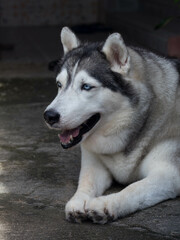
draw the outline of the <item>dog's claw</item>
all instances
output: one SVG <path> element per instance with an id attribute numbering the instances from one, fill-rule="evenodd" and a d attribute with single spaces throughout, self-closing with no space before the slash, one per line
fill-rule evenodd
<path id="1" fill-rule="evenodd" d="M 86 213 L 85 215 L 83 212 L 77 211 L 72 211 L 74 212 L 70 212 L 67 217 L 67 219 L 69 222 L 80 223 L 85 220 L 87 219 Z"/>

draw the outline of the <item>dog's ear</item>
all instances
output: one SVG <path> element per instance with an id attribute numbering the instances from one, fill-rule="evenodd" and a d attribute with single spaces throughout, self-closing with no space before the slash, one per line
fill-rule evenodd
<path id="1" fill-rule="evenodd" d="M 130 67 L 130 59 L 127 48 L 120 34 L 118 33 L 113 33 L 107 38 L 103 46 L 102 51 L 106 56 L 108 61 L 110 62 L 112 70 L 120 73 L 125 74 L 127 73 Z"/>
<path id="2" fill-rule="evenodd" d="M 73 32 L 67 27 L 63 27 L 61 31 L 60 38 L 61 36 L 61 41 L 63 46 L 64 52 L 65 55 L 66 53 L 74 48 L 78 47 L 80 45 L 80 41 L 79 40 Z"/>

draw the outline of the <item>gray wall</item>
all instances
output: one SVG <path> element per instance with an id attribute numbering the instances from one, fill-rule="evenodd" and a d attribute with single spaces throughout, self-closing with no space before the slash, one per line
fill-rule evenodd
<path id="1" fill-rule="evenodd" d="M 98 18 L 98 4 L 99 0 L 0 0 L 0 26 L 23 26 L 34 25 L 38 26 L 49 25 L 62 25 L 67 24 L 67 25 L 71 24 L 88 23 L 96 22 Z"/>

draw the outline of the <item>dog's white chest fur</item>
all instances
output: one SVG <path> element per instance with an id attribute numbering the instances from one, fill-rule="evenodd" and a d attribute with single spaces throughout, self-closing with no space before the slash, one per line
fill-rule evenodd
<path id="1" fill-rule="evenodd" d="M 136 175 L 136 164 L 137 160 L 136 157 L 127 156 L 120 151 L 118 150 L 124 149 L 124 145 L 126 141 L 127 131 L 122 132 L 121 136 L 114 135 L 106 136 L 105 138 L 102 130 L 96 132 L 82 143 L 82 147 L 84 147 L 90 152 L 92 152 L 92 154 L 96 155 L 97 159 L 106 167 L 115 180 L 122 184 L 127 184 L 137 179 Z"/>
<path id="2" fill-rule="evenodd" d="M 122 184 L 127 184 L 135 180 L 136 176 L 136 173 L 133 171 L 135 166 L 135 161 L 133 161 L 123 156 L 123 154 L 117 153 L 118 154 L 108 155 L 99 155 L 99 157 L 104 165 L 106 166 L 112 175 L 115 180 Z"/>

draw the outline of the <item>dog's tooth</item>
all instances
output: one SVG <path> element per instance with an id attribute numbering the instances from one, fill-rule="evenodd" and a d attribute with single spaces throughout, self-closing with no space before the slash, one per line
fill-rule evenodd
<path id="1" fill-rule="evenodd" d="M 70 136 L 70 141 L 72 141 L 73 140 L 73 136 L 71 134 Z"/>

